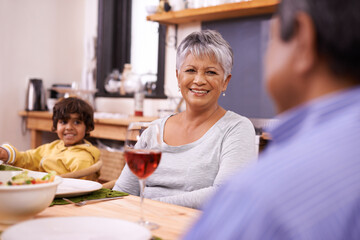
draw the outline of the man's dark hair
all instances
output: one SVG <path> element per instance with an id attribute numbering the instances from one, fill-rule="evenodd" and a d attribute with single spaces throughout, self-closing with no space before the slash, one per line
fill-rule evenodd
<path id="1" fill-rule="evenodd" d="M 85 101 L 81 99 L 73 97 L 68 97 L 70 98 L 65 98 L 60 101 L 56 103 L 53 109 L 53 117 L 52 115 L 53 123 L 52 130 L 55 131 L 57 130 L 57 124 L 59 120 L 69 120 L 70 118 L 70 114 L 75 114 L 73 113 L 79 114 L 79 120 L 83 121 L 86 127 L 86 137 L 90 136 L 89 135 L 89 132 L 93 130 L 94 128 L 94 118 L 93 120 L 94 111 L 92 107 Z"/>
<path id="2" fill-rule="evenodd" d="M 315 26 L 316 42 L 316 47 L 318 55 L 326 60 L 330 69 L 335 75 L 349 77 L 360 83 L 360 1 L 354 0 L 290 0 L 282 0 L 278 10 L 278 14 L 280 18 L 281 32 L 281 38 L 285 41 L 290 40 L 296 31 L 297 26 L 296 17 L 296 12 L 305 12 L 310 16 Z"/>

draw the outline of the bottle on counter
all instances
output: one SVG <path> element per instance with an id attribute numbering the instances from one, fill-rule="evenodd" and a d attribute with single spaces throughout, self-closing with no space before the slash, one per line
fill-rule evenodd
<path id="1" fill-rule="evenodd" d="M 134 93 L 134 116 L 143 116 L 144 102 L 144 95 L 145 97 L 144 91 L 138 91 Z"/>
<path id="2" fill-rule="evenodd" d="M 126 82 L 130 76 L 131 75 L 132 67 L 131 69 L 131 64 L 127 63 L 125 65 L 124 63 L 124 68 L 122 73 L 121 76 L 121 82 L 120 91 L 120 95 L 124 95 L 126 94 L 126 90 L 125 88 Z"/>
<path id="3" fill-rule="evenodd" d="M 124 73 L 121 80 L 125 79 L 122 85 L 123 87 L 123 91 L 128 94 L 133 94 L 134 96 L 134 115 L 137 116 L 143 116 L 143 106 L 145 93 L 144 86 L 141 81 L 141 79 L 139 75 L 133 72 L 132 72 L 130 64 L 126 65 L 124 69 L 125 73 L 125 75 Z"/>

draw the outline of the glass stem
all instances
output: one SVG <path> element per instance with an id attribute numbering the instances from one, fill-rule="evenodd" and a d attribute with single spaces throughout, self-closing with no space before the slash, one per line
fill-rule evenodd
<path id="1" fill-rule="evenodd" d="M 141 197 L 140 206 L 140 220 L 141 222 L 145 222 L 144 217 L 143 209 L 144 193 L 145 183 L 145 179 L 139 179 L 140 189 L 140 199 Z"/>

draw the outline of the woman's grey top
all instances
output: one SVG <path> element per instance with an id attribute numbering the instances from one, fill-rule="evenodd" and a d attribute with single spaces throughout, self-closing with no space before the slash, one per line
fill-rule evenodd
<path id="1" fill-rule="evenodd" d="M 251 162 L 255 160 L 255 133 L 254 128 L 250 120 L 231 111 L 227 111 L 225 115 L 220 119 L 199 139 L 191 143 L 179 146 L 170 146 L 163 142 L 163 132 L 165 123 L 170 116 L 155 121 L 160 123 L 160 128 L 162 143 L 162 155 L 160 163 L 157 169 L 152 175 L 147 178 L 143 197 L 193 208 L 200 208 L 204 202 L 214 193 L 217 187 L 221 184 L 234 172 L 238 169 L 244 168 Z M 133 195 L 139 195 L 139 184 L 138 179 L 130 170 L 126 164 L 113 189 L 126 192 Z M 151 131 L 144 131 L 140 140 L 141 147 L 145 147 L 152 144 L 148 137 Z"/>

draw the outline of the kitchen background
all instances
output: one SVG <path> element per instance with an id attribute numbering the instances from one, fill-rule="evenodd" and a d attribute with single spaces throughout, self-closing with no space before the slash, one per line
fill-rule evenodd
<path id="1" fill-rule="evenodd" d="M 30 133 L 25 129 L 23 119 L 17 114 L 25 108 L 27 84 L 30 78 L 42 78 L 45 89 L 49 89 L 54 83 L 70 84 L 75 83 L 81 88 L 88 84 L 88 75 L 90 59 L 93 55 L 94 39 L 97 33 L 98 0 L 0 0 L 0 101 L 0 144 L 7 142 L 13 144 L 20 150 L 30 149 Z M 133 0 L 132 17 L 133 28 L 132 32 L 131 63 L 136 71 L 143 73 L 147 71 L 149 67 L 142 69 L 144 61 L 157 61 L 157 57 L 153 55 L 153 51 L 143 48 L 144 41 L 150 44 L 157 44 L 156 33 L 153 41 L 148 35 L 143 37 L 140 29 L 144 29 L 144 24 L 149 24 L 145 19 L 146 14 L 145 6 L 158 0 Z M 159 109 L 173 108 L 180 96 L 178 92 L 175 71 L 175 48 L 170 44 L 165 47 L 165 57 L 164 90 L 169 99 L 145 99 L 144 106 L 144 116 L 157 116 Z M 224 22 L 210 23 L 193 22 L 185 24 L 179 24 L 176 29 L 174 25 L 168 26 L 167 35 L 168 40 L 176 35 L 178 43 L 191 32 L 210 27 L 218 30 L 223 34 L 231 37 L 231 29 L 224 27 Z M 116 98 L 98 97 L 95 101 L 96 111 L 103 112 L 133 114 L 134 99 L 130 98 Z M 261 85 L 261 73 L 258 78 L 253 96 L 246 95 L 243 89 L 247 101 L 239 100 L 242 105 L 246 104 L 253 108 L 251 103 L 260 98 L 260 102 L 268 102 Z M 246 69 L 251 68 L 257 72 L 262 62 L 258 60 L 258 65 L 252 65 L 250 61 L 244 70 L 249 76 L 253 75 Z M 237 105 L 236 97 L 240 94 L 235 91 L 224 104 Z M 248 116 L 251 117 L 269 117 L 273 116 L 273 110 L 269 107 L 262 105 L 265 110 L 263 116 Z M 264 27 L 263 21 L 268 21 L 269 17 L 259 20 L 260 33 Z M 244 69 L 234 66 L 234 70 Z M 232 82 L 241 80 L 233 78 Z M 261 50 L 257 55 L 258 59 L 261 54 Z M 234 41 L 229 41 L 232 46 Z M 245 86 L 250 83 L 245 81 Z M 144 21 L 138 21 L 141 17 Z M 237 63 L 243 63 L 243 59 Z M 225 25 L 230 25 L 225 21 Z M 259 45 L 264 46 L 263 42 Z"/>

